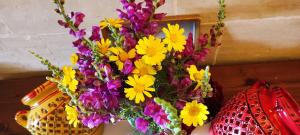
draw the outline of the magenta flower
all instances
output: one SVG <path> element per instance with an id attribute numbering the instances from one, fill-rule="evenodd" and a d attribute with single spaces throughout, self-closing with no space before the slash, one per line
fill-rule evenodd
<path id="1" fill-rule="evenodd" d="M 78 39 L 82 39 L 86 34 L 85 29 L 81 29 L 77 31 L 75 31 L 71 29 L 70 28 L 69 34 L 74 36 L 74 37 Z"/>
<path id="2" fill-rule="evenodd" d="M 144 115 L 152 117 L 154 117 L 156 113 L 160 111 L 161 107 L 153 102 L 154 101 L 151 101 L 147 103 L 144 109 Z"/>
<path id="3" fill-rule="evenodd" d="M 208 34 L 204 34 L 200 35 L 199 39 L 198 39 L 201 46 L 204 46 L 208 44 Z"/>
<path id="4" fill-rule="evenodd" d="M 85 16 L 82 12 L 71 12 L 71 19 L 73 20 L 75 28 L 76 27 L 80 27 L 78 26 L 82 23 Z"/>
<path id="5" fill-rule="evenodd" d="M 148 121 L 144 119 L 139 117 L 140 118 L 136 118 L 135 123 L 136 128 L 141 132 L 144 133 L 146 133 L 148 129 L 149 122 Z"/>
<path id="6" fill-rule="evenodd" d="M 110 65 L 108 64 L 101 64 L 100 67 L 101 68 L 104 70 L 104 77 L 108 78 L 109 79 L 113 78 L 112 77 L 112 76 L 113 71 Z"/>
<path id="7" fill-rule="evenodd" d="M 200 51 L 196 52 L 192 55 L 193 59 L 194 59 L 198 61 L 203 61 L 201 62 L 205 61 L 205 59 L 208 53 L 209 53 L 209 49 L 207 48 L 202 48 Z"/>
<path id="8" fill-rule="evenodd" d="M 170 122 L 167 117 L 168 117 L 168 116 L 162 108 L 159 112 L 154 115 L 153 119 L 155 122 L 156 123 L 162 127 L 163 128 L 165 128 L 167 123 L 169 123 Z"/>
<path id="9" fill-rule="evenodd" d="M 120 0 L 123 6 L 123 11 L 119 9 L 116 10 L 119 12 L 119 17 L 125 20 L 128 20 L 132 26 L 133 31 L 136 33 L 138 33 L 146 36 L 155 34 L 157 31 L 158 26 L 157 22 L 149 22 L 149 20 L 154 19 L 156 19 L 152 17 L 155 16 L 157 20 L 158 19 L 160 19 L 165 15 L 163 14 L 154 14 L 154 10 L 155 6 L 153 0 L 144 0 L 144 5 L 142 1 L 137 3 L 133 0 L 133 1 L 124 0 Z M 163 2 L 165 1 L 161 1 L 155 4 L 157 4 L 160 6 L 165 3 Z"/>
<path id="10" fill-rule="evenodd" d="M 64 27 L 64 28 L 68 28 L 69 27 L 68 23 L 65 22 L 61 20 L 58 20 L 58 24 Z"/>
<path id="11" fill-rule="evenodd" d="M 90 107 L 94 109 L 100 109 L 104 107 L 104 105 L 102 101 L 103 99 L 100 94 L 101 94 L 100 91 L 98 91 L 94 89 L 91 89 L 87 91 L 80 95 L 79 99 L 82 103 L 84 106 L 89 108 Z"/>
<path id="12" fill-rule="evenodd" d="M 130 60 L 126 60 L 124 64 L 124 66 L 122 70 L 122 73 L 126 75 L 130 74 L 133 70 L 134 68 L 132 62 Z"/>
<path id="13" fill-rule="evenodd" d="M 107 85 L 108 90 L 115 89 L 116 89 L 120 88 L 122 84 L 121 85 L 121 80 L 118 78 L 114 80 L 110 80 L 106 83 Z"/>
<path id="14" fill-rule="evenodd" d="M 182 110 L 184 107 L 186 103 L 186 102 L 181 100 L 177 100 L 175 106 L 178 110 Z"/>
<path id="15" fill-rule="evenodd" d="M 92 29 L 92 34 L 89 39 L 93 41 L 100 41 L 100 27 L 96 26 L 93 26 Z"/>
<path id="16" fill-rule="evenodd" d="M 101 116 L 98 114 L 94 112 L 95 113 L 90 114 L 89 116 L 83 117 L 81 121 L 82 121 L 83 124 L 89 128 L 93 128 L 98 126 L 103 123 L 108 123 L 110 118 L 110 116 L 108 115 Z"/>
<path id="17" fill-rule="evenodd" d="M 162 127 L 165 127 L 167 123 L 171 122 L 167 119 L 168 116 L 165 112 L 161 107 L 161 106 L 156 104 L 155 102 L 151 101 L 147 103 L 144 110 L 144 115 L 149 116 L 153 119 L 154 122 Z"/>

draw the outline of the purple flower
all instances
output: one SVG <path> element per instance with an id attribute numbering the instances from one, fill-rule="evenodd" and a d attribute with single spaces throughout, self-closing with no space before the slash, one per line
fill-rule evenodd
<path id="1" fill-rule="evenodd" d="M 78 26 L 82 23 L 85 16 L 83 13 L 79 12 L 71 12 L 71 17 L 74 22 L 74 26 L 76 27 L 80 27 Z"/>
<path id="2" fill-rule="evenodd" d="M 204 34 L 200 35 L 199 39 L 198 39 L 201 46 L 205 46 L 208 42 L 208 34 Z"/>
<path id="3" fill-rule="evenodd" d="M 114 80 L 109 80 L 107 83 L 107 87 L 109 90 L 113 89 L 117 89 L 121 87 L 121 80 L 118 78 Z"/>
<path id="4" fill-rule="evenodd" d="M 153 119 L 155 122 L 156 123 L 162 127 L 163 128 L 165 128 L 167 123 L 169 123 L 170 122 L 167 117 L 168 117 L 168 116 L 162 108 L 159 112 L 154 115 Z"/>
<path id="5" fill-rule="evenodd" d="M 104 107 L 104 105 L 102 101 L 104 99 L 101 96 L 101 95 L 100 91 L 98 91 L 95 89 L 91 89 L 87 91 L 80 95 L 79 99 L 85 107 L 90 107 L 94 109 L 100 109 Z"/>
<path id="6" fill-rule="evenodd" d="M 148 121 L 144 119 L 139 117 L 139 119 L 138 117 L 135 121 L 135 125 L 138 130 L 143 133 L 146 133 L 148 129 L 149 122 Z"/>
<path id="7" fill-rule="evenodd" d="M 134 67 L 133 66 L 132 62 L 130 60 L 126 60 L 124 64 L 124 66 L 122 70 L 122 73 L 126 75 L 130 74 L 133 70 Z"/>
<path id="8" fill-rule="evenodd" d="M 158 4 L 157 2 L 157 7 L 159 7 L 165 4 L 165 0 L 159 0 Z"/>
<path id="9" fill-rule="evenodd" d="M 92 35 L 90 36 L 90 40 L 95 41 L 100 41 L 100 27 L 96 26 L 93 26 L 92 29 Z"/>
<path id="10" fill-rule="evenodd" d="M 152 117 L 154 117 L 156 113 L 160 111 L 161 107 L 152 101 L 150 102 L 148 102 L 144 109 L 144 115 Z"/>
<path id="11" fill-rule="evenodd" d="M 101 116 L 98 114 L 94 112 L 95 113 L 93 113 L 88 116 L 82 118 L 82 120 L 81 120 L 84 125 L 90 128 L 93 128 L 98 126 L 102 123 L 107 123 L 109 122 L 110 116 Z"/>
<path id="12" fill-rule="evenodd" d="M 122 5 L 124 10 L 117 9 L 117 10 L 119 13 L 119 17 L 125 20 L 128 20 L 132 26 L 133 27 L 131 27 L 134 32 L 137 33 L 141 34 L 145 36 L 152 35 L 156 33 L 157 33 L 158 24 L 155 22 L 151 22 L 148 20 L 155 19 L 160 19 L 165 15 L 163 14 L 156 14 L 153 16 L 151 15 L 155 13 L 154 12 L 155 6 L 159 6 L 163 4 L 165 2 L 162 0 L 154 5 L 154 4 L 153 0 L 144 0 L 145 5 L 143 2 L 134 3 L 136 2 L 133 0 L 129 1 L 125 0 L 121 0 Z"/>
<path id="13" fill-rule="evenodd" d="M 70 27 L 69 26 L 68 23 L 65 22 L 61 20 L 58 20 L 58 24 L 66 28 Z"/>
<path id="14" fill-rule="evenodd" d="M 149 116 L 152 118 L 153 118 L 154 122 L 155 122 L 162 127 L 165 127 L 167 123 L 171 122 L 167 119 L 168 116 L 165 112 L 161 107 L 161 106 L 157 104 L 153 101 L 151 101 L 147 103 L 144 110 L 144 115 Z"/>
<path id="15" fill-rule="evenodd" d="M 181 100 L 177 100 L 175 105 L 177 109 L 182 110 L 184 107 L 186 103 L 187 102 L 185 102 Z"/>
<path id="16" fill-rule="evenodd" d="M 74 47 L 78 47 L 78 46 L 82 45 L 82 39 L 79 39 L 77 40 L 73 42 L 72 42 Z"/>
<path id="17" fill-rule="evenodd" d="M 154 14 L 153 18 L 159 20 L 163 19 L 166 15 L 166 13 L 157 13 L 155 14 Z"/>
<path id="18" fill-rule="evenodd" d="M 109 79 L 111 79 L 113 71 L 110 65 L 108 64 L 102 64 L 101 66 L 100 64 L 100 69 L 101 67 L 104 71 L 104 76 L 108 78 Z"/>
<path id="19" fill-rule="evenodd" d="M 195 49 L 193 41 L 193 34 L 191 33 L 190 32 L 186 41 L 186 45 L 184 50 L 180 54 L 184 56 L 182 57 L 185 57 L 190 56 L 194 53 Z"/>
<path id="20" fill-rule="evenodd" d="M 181 87 L 179 88 L 185 88 L 189 87 L 192 83 L 191 79 L 187 76 L 188 77 L 183 77 L 185 78 L 180 81 L 180 85 Z"/>
<path id="21" fill-rule="evenodd" d="M 195 59 L 197 61 L 205 61 L 205 59 L 208 53 L 209 53 L 209 49 L 207 48 L 203 48 L 199 51 L 194 53 L 192 57 L 194 58 L 192 59 Z"/>
<path id="22" fill-rule="evenodd" d="M 71 29 L 70 28 L 69 34 L 74 36 L 74 37 L 78 39 L 82 39 L 86 34 L 85 29 L 81 29 L 77 31 L 75 31 Z"/>
<path id="23" fill-rule="evenodd" d="M 82 55 L 89 56 L 91 56 L 92 52 L 88 46 L 84 45 L 80 45 L 79 47 L 78 45 L 78 53 Z"/>

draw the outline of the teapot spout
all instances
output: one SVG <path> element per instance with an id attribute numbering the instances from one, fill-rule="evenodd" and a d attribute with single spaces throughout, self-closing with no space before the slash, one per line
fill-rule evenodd
<path id="1" fill-rule="evenodd" d="M 28 117 L 27 116 L 29 112 L 30 111 L 24 110 L 20 111 L 18 111 L 15 116 L 15 119 L 17 123 L 25 128 L 26 128 L 27 124 L 27 119 Z"/>

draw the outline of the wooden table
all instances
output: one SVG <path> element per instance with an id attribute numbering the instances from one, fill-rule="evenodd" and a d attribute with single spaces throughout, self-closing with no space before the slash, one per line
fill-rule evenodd
<path id="1" fill-rule="evenodd" d="M 223 87 L 225 99 L 228 99 L 238 91 L 246 88 L 256 80 L 266 80 L 270 82 L 273 86 L 278 86 L 283 87 L 289 90 L 289 91 L 299 104 L 300 102 L 300 92 L 297 91 L 300 90 L 300 60 L 296 61 L 276 62 L 267 63 L 247 64 L 215 66 L 211 68 L 212 75 L 214 80 L 218 81 Z M 0 80 L 0 105 L 1 109 L 0 114 L 0 135 L 25 135 L 29 133 L 14 121 L 14 117 L 15 113 L 19 110 L 27 109 L 29 108 L 21 104 L 20 99 L 30 91 L 37 86 L 45 81 L 45 76 L 39 76 L 37 77 L 25 78 L 21 79 L 5 80 Z"/>

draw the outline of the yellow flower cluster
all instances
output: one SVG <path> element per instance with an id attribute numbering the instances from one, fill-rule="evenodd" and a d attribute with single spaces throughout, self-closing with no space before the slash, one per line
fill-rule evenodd
<path id="1" fill-rule="evenodd" d="M 70 91 L 75 92 L 77 88 L 78 82 L 75 78 L 76 71 L 71 68 L 73 67 L 68 66 L 64 66 L 63 69 L 64 76 L 62 81 L 62 85 L 68 88 Z"/>
<path id="2" fill-rule="evenodd" d="M 128 76 L 128 80 L 125 81 L 130 87 L 124 89 L 126 96 L 130 100 L 135 100 L 135 103 L 145 102 L 145 96 L 151 98 L 152 96 L 150 92 L 155 92 L 155 88 L 153 88 L 154 83 L 155 79 L 154 75 L 162 68 L 161 63 L 166 58 L 167 52 L 172 50 L 182 52 L 186 43 L 184 33 L 184 29 L 180 28 L 178 24 L 174 25 L 168 25 L 168 29 L 164 27 L 163 31 L 165 35 L 165 39 L 163 40 L 155 37 L 151 35 L 148 37 L 144 37 L 139 40 L 135 48 L 127 51 L 122 48 L 118 46 L 110 47 L 112 43 L 109 39 L 104 39 L 102 38 L 100 42 L 97 42 L 98 50 L 100 55 L 109 57 L 109 61 L 114 62 L 118 66 L 118 70 L 122 71 L 124 67 L 125 61 L 129 60 L 134 62 L 134 68 L 131 75 Z M 116 28 L 120 28 L 124 22 L 123 20 L 119 19 L 106 19 L 100 23 L 100 28 L 102 29 L 109 26 Z M 140 55 L 141 57 L 140 59 L 136 60 L 136 55 Z"/>
<path id="3" fill-rule="evenodd" d="M 132 88 L 125 88 L 125 92 L 126 96 L 130 100 L 135 100 L 135 103 L 145 102 L 145 95 L 150 98 L 152 97 L 151 92 L 155 92 L 155 88 L 153 87 L 155 80 L 154 76 L 157 72 L 157 70 L 161 70 L 162 66 L 161 65 L 162 61 L 166 58 L 166 53 L 171 50 L 178 51 L 182 51 L 186 43 L 184 35 L 183 36 L 184 30 L 180 29 L 178 24 L 174 25 L 168 25 L 169 30 L 164 27 L 163 31 L 167 37 L 162 41 L 160 38 L 157 38 L 151 35 L 148 37 L 144 37 L 138 41 L 138 43 L 135 48 L 137 54 L 141 55 L 141 59 L 134 61 L 135 68 L 132 73 L 134 74 L 128 77 L 128 80 L 125 82 Z M 117 65 L 121 65 L 120 64 L 123 60 L 119 58 L 120 62 L 117 61 Z M 109 59 L 116 62 L 115 56 L 114 59 Z M 114 53 L 117 54 L 119 53 Z"/>
<path id="4" fill-rule="evenodd" d="M 77 126 L 79 122 L 78 117 L 78 113 L 75 106 L 72 106 L 72 107 L 68 105 L 66 105 L 65 108 L 66 114 L 67 112 L 67 121 L 68 119 L 70 126 L 72 123 L 74 127 L 78 127 Z"/>

